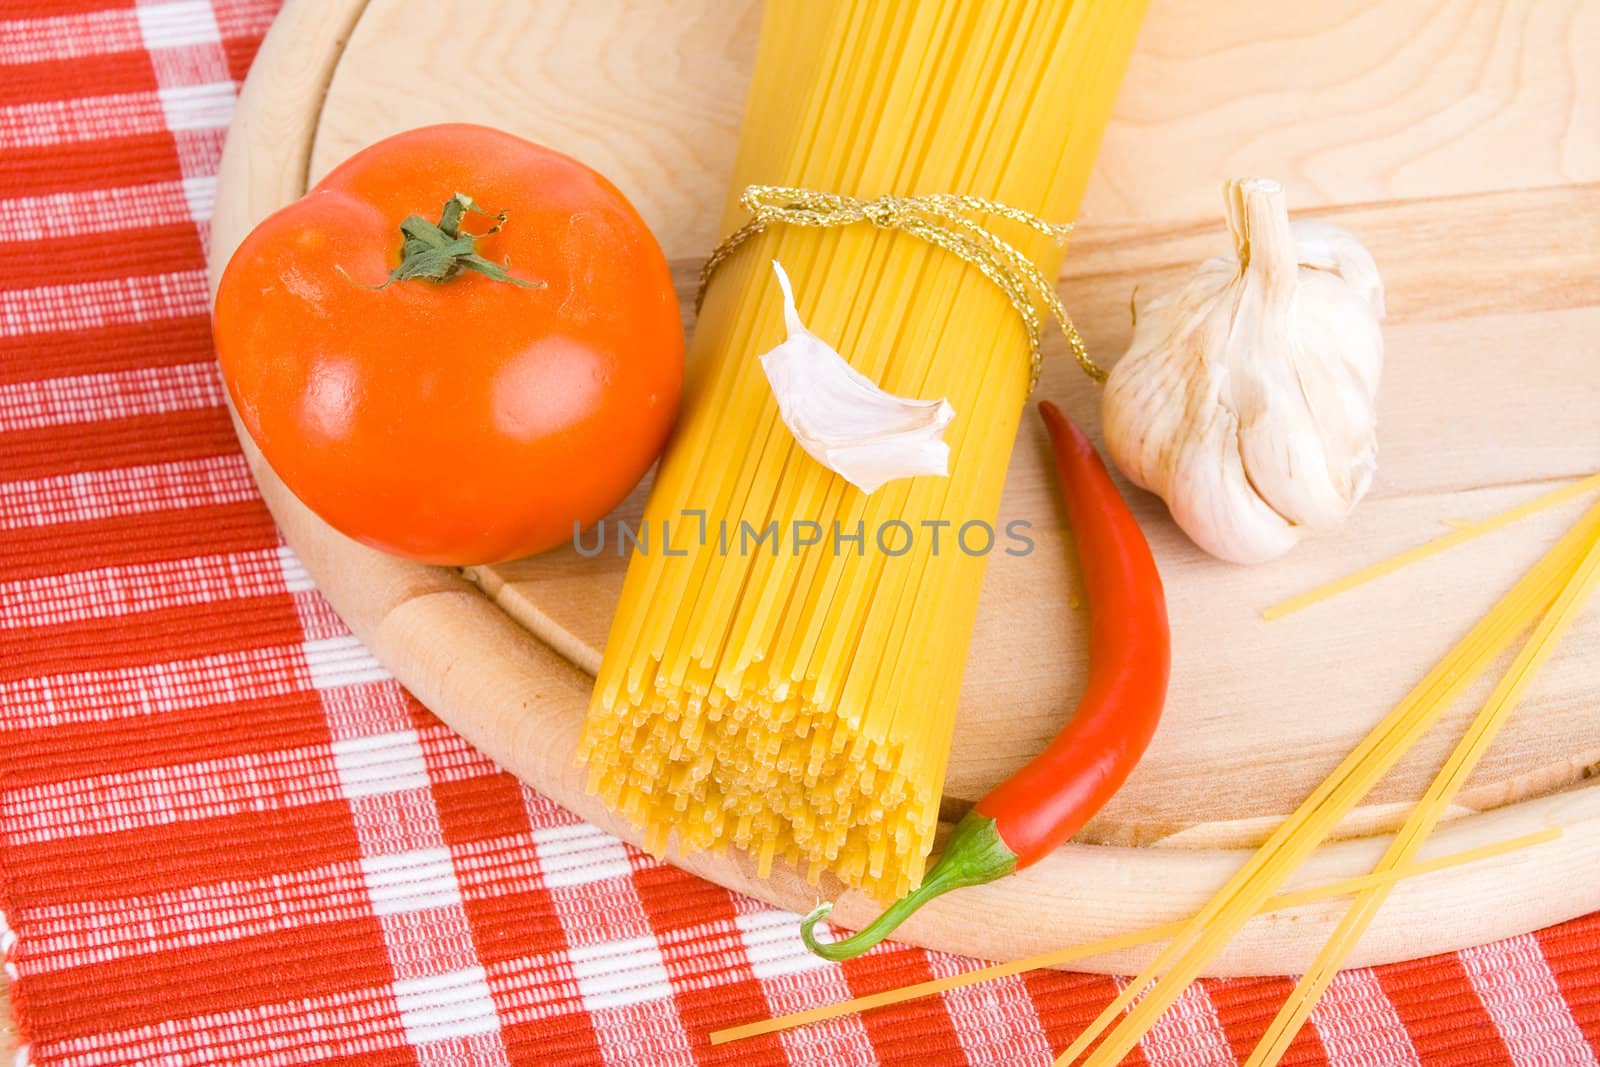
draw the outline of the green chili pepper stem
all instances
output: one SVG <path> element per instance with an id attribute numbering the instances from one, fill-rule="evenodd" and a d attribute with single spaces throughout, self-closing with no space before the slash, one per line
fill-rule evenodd
<path id="1" fill-rule="evenodd" d="M 1000 837 L 994 819 L 969 811 L 957 825 L 938 860 L 918 888 L 894 903 L 865 928 L 847 939 L 829 943 L 818 942 L 814 932 L 815 925 L 831 912 L 831 903 L 822 903 L 802 920 L 800 936 L 809 950 L 821 957 L 835 962 L 850 959 L 873 948 L 927 901 L 955 889 L 993 881 L 1011 873 L 1016 868 L 1017 856 Z"/>

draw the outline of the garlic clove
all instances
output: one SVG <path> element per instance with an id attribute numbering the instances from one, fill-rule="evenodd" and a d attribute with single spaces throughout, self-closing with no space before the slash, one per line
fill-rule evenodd
<path id="1" fill-rule="evenodd" d="M 1200 432 L 1193 447 L 1185 450 L 1174 473 L 1168 505 L 1176 523 L 1206 552 L 1234 563 L 1253 564 L 1276 558 L 1291 549 L 1301 539 L 1298 529 L 1263 500 L 1252 483 L 1234 439 L 1238 428 L 1223 408 L 1216 408 L 1209 425 Z"/>
<path id="2" fill-rule="evenodd" d="M 1291 334 L 1300 293 L 1297 251 L 1278 184 L 1255 179 L 1230 186 L 1230 217 L 1241 267 L 1229 335 L 1221 351 L 1231 368 L 1229 397 L 1238 421 L 1238 451 L 1256 492 L 1269 507 L 1291 523 L 1316 527 L 1338 521 L 1350 507 L 1329 471 L 1313 405 L 1323 368 L 1316 357 L 1304 359 Z"/>
<path id="3" fill-rule="evenodd" d="M 1375 398 L 1381 376 L 1383 343 L 1379 325 L 1364 297 L 1332 276 L 1311 270 L 1303 270 L 1301 284 L 1302 297 L 1297 306 L 1300 375 L 1331 476 L 1337 481 L 1346 512 L 1368 490 L 1375 467 L 1377 450 Z M 1343 511 L 1331 521 L 1343 519 Z"/>
<path id="4" fill-rule="evenodd" d="M 1332 274 L 1310 268 L 1301 272 L 1301 286 L 1306 295 L 1297 305 L 1298 332 L 1311 345 L 1322 339 L 1326 340 L 1325 358 L 1334 359 L 1350 373 L 1367 397 L 1375 396 L 1381 380 L 1384 346 L 1379 319 L 1372 312 L 1368 300 Z"/>
<path id="5" fill-rule="evenodd" d="M 1350 475 L 1350 462 L 1371 448 L 1373 422 L 1365 397 L 1346 395 L 1348 373 L 1341 355 L 1348 343 L 1341 335 L 1301 330 L 1300 306 L 1325 307 L 1329 301 L 1348 304 L 1362 300 L 1330 275 L 1300 269 L 1298 244 L 1290 228 L 1281 185 L 1253 179 L 1238 184 L 1237 239 L 1244 268 L 1231 352 L 1250 372 L 1239 376 L 1233 392 L 1240 416 L 1239 449 L 1244 466 L 1262 499 L 1289 522 L 1311 528 L 1326 528 L 1340 523 L 1360 496 Z"/>
<path id="6" fill-rule="evenodd" d="M 1318 220 L 1295 220 L 1291 225 L 1301 266 L 1336 273 L 1366 304 L 1380 321 L 1386 315 L 1384 288 L 1374 260 L 1369 251 L 1349 232 L 1335 225 Z"/>
<path id="7" fill-rule="evenodd" d="M 868 494 L 894 479 L 922 475 L 948 476 L 949 447 L 941 438 L 956 414 L 946 400 L 922 401 L 899 397 L 884 391 L 804 326 L 798 315 L 789 278 L 776 259 L 772 263 L 783 297 L 787 339 L 759 358 L 783 420 L 798 443 L 809 455 Z"/>

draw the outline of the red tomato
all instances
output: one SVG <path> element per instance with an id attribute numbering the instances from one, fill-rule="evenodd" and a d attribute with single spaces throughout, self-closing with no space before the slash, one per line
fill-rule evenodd
<path id="1" fill-rule="evenodd" d="M 681 320 L 667 262 L 638 213 L 606 178 L 566 156 L 494 129 L 443 124 L 402 133 L 362 151 L 334 170 L 302 199 L 267 218 L 240 244 L 221 277 L 214 307 L 214 335 L 224 378 L 243 424 L 285 485 L 332 526 L 367 545 L 414 559 L 447 565 L 498 561 L 549 549 L 609 512 L 638 481 L 661 450 L 677 411 L 684 369 Z M 411 277 L 384 283 L 402 262 L 402 220 L 422 215 L 435 245 L 450 243 L 436 227 L 443 207 L 458 191 L 504 222 L 469 211 L 460 224 L 453 255 L 424 255 L 443 278 Z M 501 265 L 514 281 L 491 278 L 486 272 Z"/>

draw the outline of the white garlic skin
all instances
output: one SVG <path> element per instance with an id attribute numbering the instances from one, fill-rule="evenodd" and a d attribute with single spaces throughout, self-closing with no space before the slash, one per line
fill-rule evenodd
<path id="1" fill-rule="evenodd" d="M 1184 287 L 1140 308 L 1130 349 L 1112 371 L 1103 398 L 1102 421 L 1109 452 L 1117 466 L 1135 483 L 1163 497 L 1178 525 L 1206 552 L 1230 562 L 1258 564 L 1289 551 L 1306 532 L 1340 524 L 1369 488 L 1376 468 L 1376 396 L 1382 369 L 1383 287 L 1371 256 L 1350 233 L 1322 222 L 1289 223 L 1282 187 L 1273 181 L 1247 178 L 1224 187 L 1237 254 L 1206 261 Z"/>
<path id="2" fill-rule="evenodd" d="M 890 480 L 926 475 L 948 477 L 949 448 L 942 436 L 956 415 L 947 400 L 918 400 L 891 395 L 850 365 L 837 351 L 808 330 L 797 313 L 789 278 L 776 259 L 772 263 L 784 301 L 785 340 L 760 358 L 782 420 L 805 452 L 868 495 Z"/>

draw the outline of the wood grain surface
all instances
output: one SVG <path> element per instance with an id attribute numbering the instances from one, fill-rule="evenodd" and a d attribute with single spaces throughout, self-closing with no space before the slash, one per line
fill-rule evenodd
<path id="1" fill-rule="evenodd" d="M 1600 335 L 1600 243 L 1584 220 L 1600 210 L 1596 4 L 1283 4 L 1155 0 L 1105 145 L 1061 289 L 1095 351 L 1110 362 L 1129 336 L 1129 297 L 1154 295 L 1225 244 L 1216 209 L 1221 178 L 1250 171 L 1286 179 L 1293 204 L 1350 227 L 1372 246 L 1391 289 L 1380 481 L 1349 527 L 1273 565 L 1246 571 L 1202 558 L 1142 493 L 1134 498 L 1167 576 L 1176 633 L 1174 703 L 1144 765 L 1083 837 L 1022 876 L 937 902 L 904 930 L 907 941 L 1004 958 L 1169 919 L 1198 904 L 1263 835 L 1551 540 L 1573 509 L 1545 516 L 1327 605 L 1269 625 L 1256 612 L 1269 602 L 1440 532 L 1442 520 L 1484 516 L 1600 465 L 1595 338 Z M 214 272 L 251 224 L 353 150 L 398 129 L 447 118 L 489 122 L 552 144 L 600 166 L 634 199 L 678 264 L 680 282 L 714 240 L 757 24 L 746 0 L 516 4 L 290 0 L 253 71 L 225 157 L 214 232 Z M 625 561 L 559 552 L 462 576 L 387 559 L 338 537 L 295 501 L 251 451 L 263 492 L 307 568 L 350 625 L 420 698 L 489 754 L 577 813 L 634 839 L 586 793 L 570 755 Z M 1544 675 L 1463 796 L 1459 817 L 1435 836 L 1432 855 L 1549 824 L 1565 827 L 1563 840 L 1518 856 L 1401 886 L 1362 945 L 1356 963 L 1406 958 L 1508 935 L 1600 907 L 1592 870 L 1600 849 L 1600 792 L 1583 775 L 1600 756 L 1592 614 Z M 967 674 L 950 778 L 951 813 L 1032 753 L 1059 726 L 1085 671 L 1082 613 L 1034 419 L 1024 420 L 1001 515 L 1033 522 L 1037 549 L 1027 557 L 993 556 Z M 1298 883 L 1358 873 L 1382 848 L 1370 834 L 1394 821 L 1454 739 L 1447 726 L 1414 752 Z M 1252 925 L 1216 964 L 1213 973 L 1284 973 L 1304 964 L 1338 910 L 1326 905 Z M 682 857 L 683 866 L 774 903 L 805 908 L 819 893 L 786 873 L 759 883 L 741 856 Z M 1039 390 L 1094 426 L 1093 389 L 1058 359 Z M 468 76 L 435 45 L 441 19 L 452 24 L 452 53 L 475 56 Z M 838 913 L 847 925 L 871 910 L 848 896 Z M 1089 964 L 1122 971 L 1142 958 L 1134 953 Z M 639 513 L 642 489 L 618 513 Z"/>
<path id="2" fill-rule="evenodd" d="M 1279 0 L 1152 0 L 1082 211 L 1083 225 L 1215 219 L 1222 179 L 1258 173 L 1285 181 L 1294 207 L 1431 198 L 1600 180 L 1600 5 L 1581 0 L 1328 0 L 1315 4 L 1284 4 Z M 754 51 L 761 0 L 546 0 L 531 5 L 500 0 L 370 0 L 328 91 L 315 134 L 313 169 L 320 173 L 381 136 L 437 120 L 495 121 L 578 156 L 604 172 L 638 205 L 671 258 L 700 258 L 715 240 Z M 362 0 L 341 0 L 315 16 L 314 32 L 324 32 Z M 443 26 L 449 26 L 450 48 L 437 47 Z"/>

